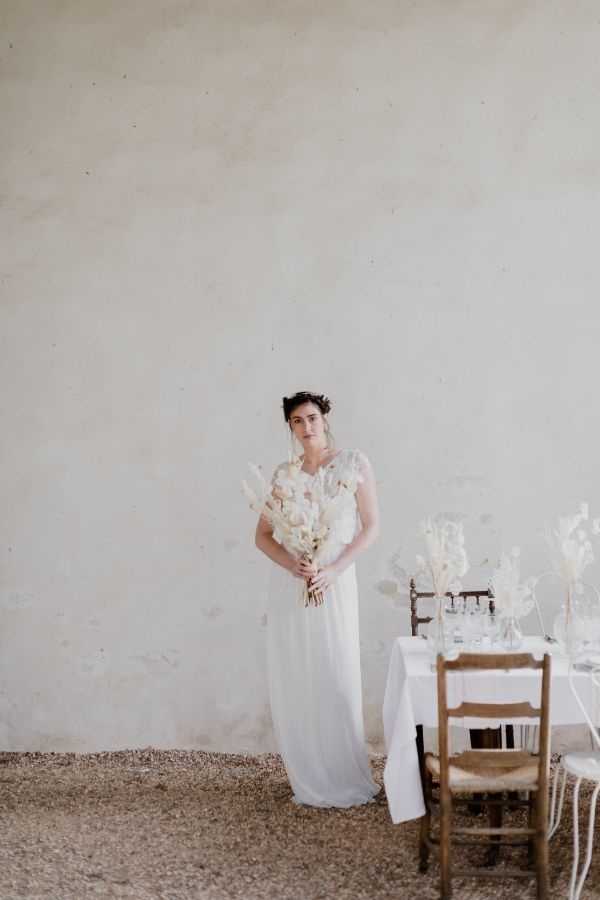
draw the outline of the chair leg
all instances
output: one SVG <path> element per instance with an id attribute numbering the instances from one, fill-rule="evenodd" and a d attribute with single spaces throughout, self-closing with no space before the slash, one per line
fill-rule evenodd
<path id="1" fill-rule="evenodd" d="M 591 863 L 593 846 L 596 807 L 598 796 L 600 792 L 600 781 L 594 790 L 591 798 L 586 856 L 583 868 L 576 884 L 573 896 L 573 900 L 579 900 L 589 869 Z"/>
<path id="2" fill-rule="evenodd" d="M 482 802 L 484 795 L 480 793 L 473 793 L 472 799 L 467 808 L 470 815 L 475 816 L 479 815 L 483 812 Z M 481 749 L 483 746 L 483 729 L 469 729 L 470 743 L 472 749 Z"/>
<path id="3" fill-rule="evenodd" d="M 424 873 L 428 871 L 429 859 L 429 847 L 428 842 L 430 831 L 430 815 L 427 810 L 420 820 L 419 851 L 419 872 Z"/>
<path id="4" fill-rule="evenodd" d="M 500 847 L 498 846 L 501 836 L 492 835 L 490 839 L 490 845 L 486 853 L 484 865 L 487 867 L 494 867 L 498 862 Z M 489 826 L 495 828 L 501 828 L 503 821 L 503 806 L 490 804 L 488 810 Z M 492 800 L 500 798 L 500 794 L 490 795 Z"/>
<path id="5" fill-rule="evenodd" d="M 431 815 L 431 791 L 432 789 L 430 777 L 426 776 L 424 788 L 425 812 L 420 821 L 419 846 L 419 871 L 423 873 L 427 872 L 428 868 L 430 850 L 429 846 Z"/>
<path id="6" fill-rule="evenodd" d="M 501 749 L 502 745 L 502 728 L 496 729 L 485 729 L 483 733 L 483 747 L 490 749 Z M 490 845 L 487 851 L 484 865 L 488 867 L 494 867 L 497 863 L 500 849 L 497 844 L 501 836 L 492 836 L 490 840 Z M 488 805 L 488 816 L 490 827 L 502 827 L 503 815 L 503 809 L 501 805 Z M 501 794 L 491 795 L 492 800 L 501 798 Z M 506 726 L 507 736 L 508 742 L 508 729 L 512 726 Z"/>
<path id="7" fill-rule="evenodd" d="M 529 797 L 528 814 L 528 827 L 531 829 L 535 829 L 536 815 L 536 795 L 530 791 Z M 528 838 L 527 863 L 528 867 L 532 867 L 535 862 L 535 838 L 533 835 Z"/>
<path id="8" fill-rule="evenodd" d="M 441 885 L 441 900 L 451 900 L 452 893 L 451 882 L 450 843 L 450 838 L 452 807 L 452 802 L 450 797 L 445 797 L 440 793 L 440 863 Z"/>
<path id="9" fill-rule="evenodd" d="M 535 838 L 535 855 L 537 890 L 537 900 L 549 900 L 550 895 L 549 892 L 550 887 L 549 880 L 549 852 L 548 833 L 547 810 L 547 803 L 541 792 L 537 792 L 536 797 L 536 806 L 534 814 L 536 831 Z M 544 812 L 544 803 L 546 802 L 546 808 Z"/>

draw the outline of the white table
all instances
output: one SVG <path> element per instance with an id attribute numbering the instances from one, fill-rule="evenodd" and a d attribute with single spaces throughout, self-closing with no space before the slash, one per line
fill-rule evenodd
<path id="1" fill-rule="evenodd" d="M 421 817 L 425 810 L 416 741 L 416 725 L 438 728 L 436 672 L 431 667 L 432 660 L 425 640 L 419 637 L 400 637 L 393 643 L 383 706 L 384 733 L 387 752 L 384 780 L 392 822 L 397 823 Z M 538 670 L 514 670 L 510 672 L 496 671 L 490 672 L 448 673 L 448 706 L 455 707 L 465 700 L 485 702 L 512 702 L 528 700 L 535 706 L 540 706 L 540 675 Z M 584 720 L 570 690 L 568 679 L 568 661 L 555 644 L 548 644 L 542 638 L 526 638 L 519 652 L 532 652 L 537 659 L 547 652 L 552 655 L 552 672 L 550 696 L 550 721 L 553 726 L 583 724 Z M 597 703 L 592 682 L 588 674 L 576 672 L 578 690 L 587 708 L 598 716 Z M 498 727 L 498 720 L 456 719 L 453 724 L 470 728 Z M 534 724 L 533 719 L 507 719 L 510 724 Z"/>

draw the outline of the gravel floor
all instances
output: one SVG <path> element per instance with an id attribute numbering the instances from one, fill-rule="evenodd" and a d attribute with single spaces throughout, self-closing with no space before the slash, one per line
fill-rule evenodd
<path id="1" fill-rule="evenodd" d="M 99 754 L 0 754 L 1 838 L 0 899 L 85 900 L 92 897 L 179 900 L 242 898 L 317 900 L 383 900 L 416 898 L 432 900 L 439 898 L 437 865 L 433 862 L 427 875 L 418 875 L 416 857 L 417 823 L 392 826 L 383 794 L 376 802 L 349 810 L 320 810 L 295 806 L 280 758 L 275 755 L 249 756 L 151 749 Z M 455 900 L 535 898 L 534 882 L 496 882 L 482 879 L 455 880 Z M 551 844 L 552 896 L 566 899 L 571 856 L 570 802 L 561 831 Z M 582 899 L 600 898 L 600 850 L 597 845 L 594 863 Z M 383 757 L 372 758 L 375 777 L 382 784 Z"/>

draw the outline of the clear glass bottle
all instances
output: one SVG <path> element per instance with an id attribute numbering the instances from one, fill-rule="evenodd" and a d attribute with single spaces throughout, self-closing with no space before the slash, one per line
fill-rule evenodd
<path id="1" fill-rule="evenodd" d="M 507 615 L 502 617 L 500 625 L 500 641 L 504 649 L 511 651 L 519 649 L 523 643 L 523 635 L 518 618 L 513 615 Z"/>

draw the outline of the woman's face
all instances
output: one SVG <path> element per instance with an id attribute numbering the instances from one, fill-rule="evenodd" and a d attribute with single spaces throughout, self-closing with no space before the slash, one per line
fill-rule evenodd
<path id="1" fill-rule="evenodd" d="M 319 449 L 326 447 L 325 421 L 319 408 L 313 402 L 306 402 L 294 408 L 290 416 L 289 422 L 293 433 L 303 445 L 304 450 Z"/>

